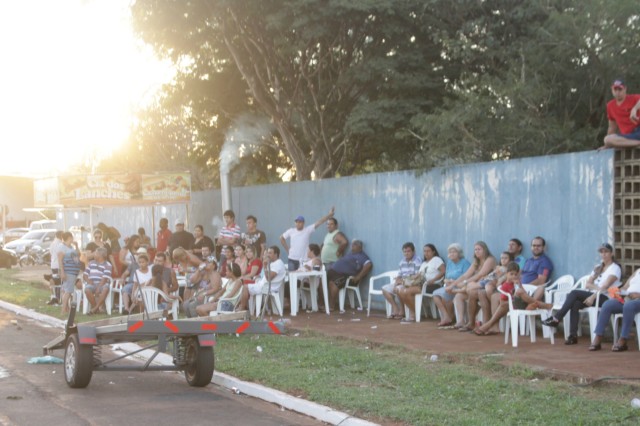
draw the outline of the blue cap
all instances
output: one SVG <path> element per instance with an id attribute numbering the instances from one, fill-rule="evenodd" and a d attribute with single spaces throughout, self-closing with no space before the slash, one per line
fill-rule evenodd
<path id="1" fill-rule="evenodd" d="M 295 218 L 295 222 L 305 222 L 305 220 L 303 216 L 300 215 Z"/>

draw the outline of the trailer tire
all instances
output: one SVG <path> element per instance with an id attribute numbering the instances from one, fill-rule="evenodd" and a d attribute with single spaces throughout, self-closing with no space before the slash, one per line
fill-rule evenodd
<path id="1" fill-rule="evenodd" d="M 211 383 L 214 370 L 214 354 L 213 347 L 201 347 L 198 342 L 198 338 L 192 338 L 187 340 L 186 345 L 186 359 L 185 378 L 190 386 L 199 387 L 203 387 Z"/>
<path id="2" fill-rule="evenodd" d="M 64 365 L 65 379 L 69 387 L 74 388 L 83 388 L 87 387 L 92 377 L 93 367 L 93 346 L 81 345 L 79 343 L 78 333 L 74 333 L 69 336 L 66 343 Z"/>

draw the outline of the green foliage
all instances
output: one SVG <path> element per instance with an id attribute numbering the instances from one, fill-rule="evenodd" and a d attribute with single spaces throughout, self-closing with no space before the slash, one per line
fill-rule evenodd
<path id="1" fill-rule="evenodd" d="M 478 2 L 455 2 L 433 1 L 432 5 L 440 5 L 461 20 L 448 31 L 441 32 L 446 56 L 461 65 L 461 75 L 448 83 L 449 99 L 434 114 L 422 113 L 412 118 L 413 131 L 425 141 L 414 165 L 428 167 L 446 162 L 484 161 L 592 149 L 600 145 L 606 127 L 605 104 L 611 98 L 609 84 L 616 75 L 626 75 L 628 81 L 640 81 L 640 20 L 640 7 L 636 1 L 622 0 L 612 7 L 610 1 L 592 0 L 579 2 L 563 0 L 525 2 L 494 1 Z"/>
<path id="2" fill-rule="evenodd" d="M 445 164 L 571 152 L 599 147 L 606 128 L 605 105 L 610 96 L 609 85 L 614 76 L 625 75 L 632 88 L 640 83 L 640 6 L 636 0 L 618 0 L 613 8 L 609 0 L 483 0 L 324 0 L 220 0 L 174 1 L 137 0 L 131 9 L 135 28 L 142 38 L 178 66 L 178 75 L 151 109 L 142 113 L 129 149 L 111 164 L 146 169 L 174 167 L 194 170 L 196 186 L 215 186 L 219 155 L 228 130 L 238 118 L 250 113 L 268 117 L 276 127 L 267 144 L 245 156 L 233 174 L 235 184 L 274 182 L 287 169 L 298 179 L 413 168 L 426 168 Z"/>

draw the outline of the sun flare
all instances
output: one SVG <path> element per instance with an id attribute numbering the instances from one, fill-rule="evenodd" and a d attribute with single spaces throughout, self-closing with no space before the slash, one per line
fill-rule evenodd
<path id="1" fill-rule="evenodd" d="M 170 65 L 155 58 L 149 48 L 134 37 L 129 20 L 129 0 L 28 0 L 0 2 L 0 47 L 4 55 L 3 65 L 0 69 L 0 142 L 2 149 L 0 160 L 0 174 L 45 175 L 57 173 L 74 173 L 74 165 L 100 159 L 118 148 L 129 135 L 136 109 L 151 98 L 160 86 L 171 78 L 172 72 Z"/>

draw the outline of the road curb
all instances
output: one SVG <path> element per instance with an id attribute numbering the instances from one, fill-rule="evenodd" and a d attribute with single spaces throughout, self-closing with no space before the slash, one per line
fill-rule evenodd
<path id="1" fill-rule="evenodd" d="M 334 410 L 329 407 L 289 395 L 283 392 L 254 383 L 244 381 L 224 373 L 214 372 L 212 383 L 230 390 L 239 392 L 280 406 L 286 409 L 300 413 L 332 425 L 349 426 L 372 426 L 377 424 L 353 417 L 346 413 Z M 66 321 L 62 320 L 13 304 L 0 300 L 0 308 L 12 312 L 17 315 L 32 319 L 52 327 L 64 329 Z M 153 362 L 162 365 L 173 365 L 173 358 L 167 354 L 158 354 Z M 139 346 L 133 343 L 123 343 L 115 345 L 128 352 L 139 350 Z M 144 350 L 136 355 L 147 360 L 155 351 L 150 350 Z"/>

